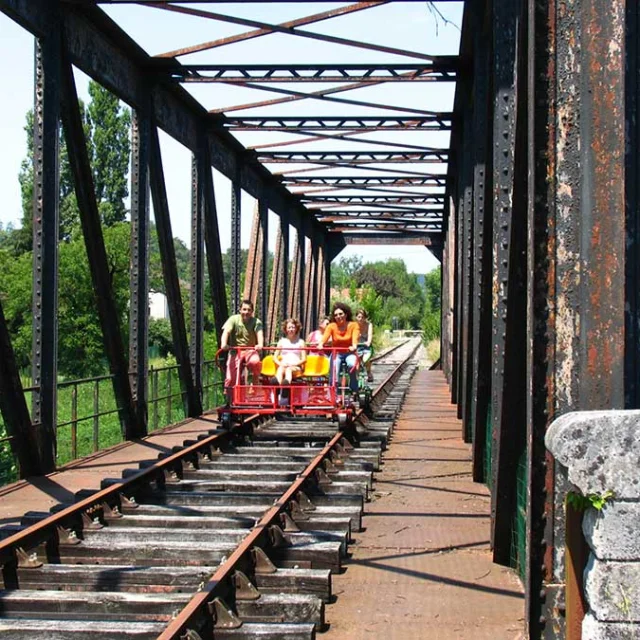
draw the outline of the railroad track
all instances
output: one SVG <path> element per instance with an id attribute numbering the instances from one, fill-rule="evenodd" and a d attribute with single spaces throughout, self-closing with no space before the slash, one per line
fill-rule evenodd
<path id="1" fill-rule="evenodd" d="M 324 606 L 332 600 L 331 575 L 341 570 L 352 532 L 360 529 L 364 504 L 415 365 L 416 339 L 378 357 L 375 370 L 378 382 L 368 417 L 361 411 L 350 433 L 338 432 L 335 423 L 304 420 L 252 420 L 230 433 L 212 429 L 211 435 L 186 445 L 148 468 L 125 471 L 123 478 L 103 480 L 103 488 L 72 505 L 61 505 L 54 514 L 29 513 L 23 518 L 23 528 L 0 543 L 4 590 L 0 592 L 0 634 L 3 639 L 47 638 L 58 640 L 85 638 L 185 638 L 309 640 L 324 628 Z"/>

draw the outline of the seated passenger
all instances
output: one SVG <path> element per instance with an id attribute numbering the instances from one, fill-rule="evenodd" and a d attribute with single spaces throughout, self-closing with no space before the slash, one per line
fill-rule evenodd
<path id="1" fill-rule="evenodd" d="M 303 372 L 306 360 L 306 350 L 304 340 L 300 338 L 300 333 L 301 325 L 299 321 L 293 318 L 289 318 L 282 323 L 282 330 L 285 336 L 279 340 L 273 358 L 278 367 L 275 376 L 279 385 L 284 382 L 291 385 L 294 374 L 299 374 Z"/>
<path id="2" fill-rule="evenodd" d="M 352 309 L 346 304 L 338 302 L 334 304 L 332 311 L 333 322 L 328 325 L 318 345 L 319 350 L 331 339 L 332 347 L 345 349 L 345 351 L 333 351 L 332 356 L 333 365 L 330 372 L 330 383 L 336 383 L 341 364 L 345 362 L 349 372 L 349 389 L 357 393 L 358 385 L 356 374 L 358 360 L 356 355 L 359 333 L 358 323 L 352 320 Z"/>
<path id="3" fill-rule="evenodd" d="M 263 347 L 263 323 L 253 315 L 254 311 L 253 303 L 249 300 L 243 300 L 239 313 L 229 317 L 223 326 L 220 348 L 225 351 L 231 349 L 227 361 L 225 381 L 225 387 L 228 388 L 238 383 L 242 365 L 246 366 L 252 377 L 253 383 L 259 383 L 261 368 L 261 354 Z M 245 347 L 234 352 L 233 347 Z"/>
<path id="4" fill-rule="evenodd" d="M 319 322 L 318 328 L 311 332 L 307 337 L 306 343 L 310 346 L 316 348 L 309 351 L 309 354 L 318 355 L 325 355 L 325 353 L 317 349 L 317 347 L 321 340 L 324 332 L 330 321 L 329 316 L 322 316 Z"/>
<path id="5" fill-rule="evenodd" d="M 363 309 L 358 309 L 356 316 L 356 320 L 358 324 L 360 333 L 357 351 L 360 357 L 362 363 L 364 363 L 367 373 L 367 382 L 373 382 L 373 376 L 371 370 L 372 343 L 373 333 L 373 325 L 368 319 L 367 312 Z"/>

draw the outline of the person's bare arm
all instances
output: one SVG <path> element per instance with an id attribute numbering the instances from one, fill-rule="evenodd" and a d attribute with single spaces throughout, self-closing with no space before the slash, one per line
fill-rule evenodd
<path id="1" fill-rule="evenodd" d="M 222 333 L 221 337 L 220 348 L 224 350 L 228 349 L 228 344 L 230 332 L 229 329 L 225 328 Z"/>

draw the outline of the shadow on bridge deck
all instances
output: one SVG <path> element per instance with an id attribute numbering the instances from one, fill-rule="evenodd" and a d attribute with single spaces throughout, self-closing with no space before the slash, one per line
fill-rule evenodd
<path id="1" fill-rule="evenodd" d="M 100 484 L 103 478 L 120 478 L 123 470 L 129 468 L 137 469 L 140 462 L 158 459 L 158 454 L 171 452 L 172 447 L 180 446 L 187 440 L 196 440 L 198 436 L 216 428 L 217 423 L 213 417 L 205 416 L 199 419 L 190 420 L 154 433 L 141 440 L 128 442 L 68 464 L 58 471 L 43 477 L 31 478 L 0 488 L 0 538 L 3 526 L 19 524 L 23 514 L 29 511 L 47 512 L 53 506 L 62 503 L 74 503 L 75 493 L 83 489 L 100 489 Z"/>
<path id="2" fill-rule="evenodd" d="M 378 473 L 372 502 L 367 506 L 363 532 L 355 535 L 356 541 L 345 573 L 334 577 L 333 586 L 338 601 L 327 610 L 329 629 L 325 639 L 355 640 L 361 638 L 463 640 L 512 640 L 523 637 L 524 595 L 519 579 L 512 571 L 492 563 L 489 548 L 490 524 L 490 494 L 486 487 L 472 482 L 470 447 L 461 441 L 461 423 L 456 417 L 456 407 L 449 402 L 449 391 L 441 371 L 422 371 L 414 377 L 399 419 L 382 471 Z"/>

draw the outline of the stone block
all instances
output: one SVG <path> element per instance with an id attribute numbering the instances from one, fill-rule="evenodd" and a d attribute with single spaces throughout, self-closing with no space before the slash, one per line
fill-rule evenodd
<path id="1" fill-rule="evenodd" d="M 640 497 L 640 417 L 640 410 L 631 411 L 591 411 L 567 413 L 554 421 L 550 426 L 545 437 L 546 445 L 558 462 L 568 468 L 568 477 L 570 482 L 575 485 L 585 494 L 613 491 L 617 498 L 635 499 Z"/>
<path id="2" fill-rule="evenodd" d="M 592 554 L 585 570 L 585 591 L 590 607 L 590 614 L 600 622 L 633 622 L 637 624 L 640 620 L 640 562 L 606 562 L 595 559 Z"/>
<path id="3" fill-rule="evenodd" d="M 638 525 L 640 521 L 640 502 L 614 501 L 607 503 L 601 511 L 591 508 L 586 511 L 583 520 L 583 532 L 587 541 L 597 558 L 604 560 L 635 560 L 640 558 L 640 529 Z"/>
<path id="4" fill-rule="evenodd" d="M 597 620 L 589 613 L 584 617 L 582 628 L 582 640 L 638 640 L 638 626 L 630 623 L 621 623 L 601 622 Z"/>

